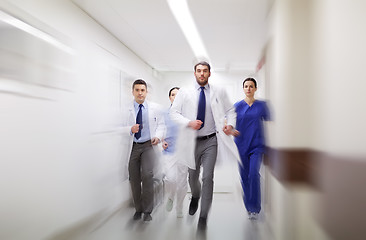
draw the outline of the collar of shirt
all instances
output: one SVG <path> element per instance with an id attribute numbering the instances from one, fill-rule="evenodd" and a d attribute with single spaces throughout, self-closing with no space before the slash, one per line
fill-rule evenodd
<path id="1" fill-rule="evenodd" d="M 208 82 L 205 86 L 202 87 L 204 87 L 204 91 L 206 98 L 206 102 L 208 102 L 209 104 L 210 98 L 210 86 Z M 200 86 L 201 87 L 196 81 L 195 86 L 196 90 L 197 88 L 197 96 L 199 97 L 201 90 Z"/>
<path id="2" fill-rule="evenodd" d="M 139 106 L 140 104 L 135 101 L 134 102 L 134 108 L 137 115 L 138 109 L 139 111 Z M 147 105 L 146 101 L 145 101 L 141 104 L 143 105 L 143 109 L 146 109 Z"/>
<path id="3" fill-rule="evenodd" d="M 196 81 L 195 83 L 195 87 L 198 91 L 202 90 L 199 88 L 201 88 L 201 84 L 200 86 Z M 206 91 L 210 89 L 210 86 L 208 82 L 205 86 L 204 84 L 204 87 Z"/>

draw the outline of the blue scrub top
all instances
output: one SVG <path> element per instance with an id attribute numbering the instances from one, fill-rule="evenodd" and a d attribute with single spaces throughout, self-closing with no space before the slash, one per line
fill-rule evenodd
<path id="1" fill-rule="evenodd" d="M 176 123 L 171 120 L 169 113 L 169 111 L 167 111 L 164 116 L 166 127 L 166 135 L 164 140 L 168 143 L 168 148 L 163 151 L 163 153 L 167 154 L 171 154 L 175 152 L 175 148 L 178 129 L 178 127 Z"/>
<path id="2" fill-rule="evenodd" d="M 263 122 L 265 120 L 270 120 L 270 116 L 268 108 L 265 101 L 255 100 L 251 107 L 243 100 L 242 100 L 234 104 L 236 110 L 237 116 L 236 129 L 240 132 L 239 136 L 235 137 L 235 142 L 238 148 L 240 155 L 247 155 L 255 153 L 264 153 L 265 149 L 265 144 Z"/>

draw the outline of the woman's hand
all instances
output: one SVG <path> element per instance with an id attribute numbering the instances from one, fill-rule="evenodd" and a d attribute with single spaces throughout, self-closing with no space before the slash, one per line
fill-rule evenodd
<path id="1" fill-rule="evenodd" d="M 162 145 L 162 146 L 165 151 L 168 147 L 168 143 L 167 142 L 163 140 Z"/>

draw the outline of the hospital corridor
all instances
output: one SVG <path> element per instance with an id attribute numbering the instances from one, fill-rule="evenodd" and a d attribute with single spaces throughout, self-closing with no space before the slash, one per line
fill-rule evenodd
<path id="1" fill-rule="evenodd" d="M 235 239 L 275 239 L 265 221 L 265 216 L 261 215 L 257 220 L 253 221 L 249 220 L 243 206 L 240 190 L 240 186 L 236 186 L 239 188 L 232 192 L 215 192 L 212 208 L 208 222 L 207 231 L 199 231 L 196 226 L 198 219 L 198 215 L 191 216 L 188 214 L 189 194 L 185 197 L 182 218 L 178 218 L 174 210 L 167 212 L 165 202 L 160 202 L 152 214 L 153 220 L 149 222 L 131 220 L 135 209 L 131 206 L 125 206 L 117 210 L 102 222 L 96 222 L 92 224 L 79 224 L 74 228 L 67 232 L 61 232 L 52 236 L 50 239 L 114 239 L 214 239 L 222 239 L 226 238 Z"/>
<path id="2" fill-rule="evenodd" d="M 366 2 L 361 0 L 120 0 L 0 0 L 0 240 L 300 240 L 366 240 L 366 173 L 366 80 L 365 62 L 366 56 Z"/>

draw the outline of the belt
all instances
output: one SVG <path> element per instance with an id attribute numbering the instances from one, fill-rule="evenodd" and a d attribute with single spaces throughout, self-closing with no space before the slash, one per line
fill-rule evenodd
<path id="1" fill-rule="evenodd" d="M 217 133 L 212 133 L 212 134 L 204 136 L 200 136 L 195 139 L 199 140 L 205 140 L 215 136 L 216 134 Z"/>
<path id="2" fill-rule="evenodd" d="M 151 140 L 148 140 L 144 142 L 133 142 L 133 144 L 141 144 L 139 145 L 145 144 L 149 142 L 151 142 Z"/>

